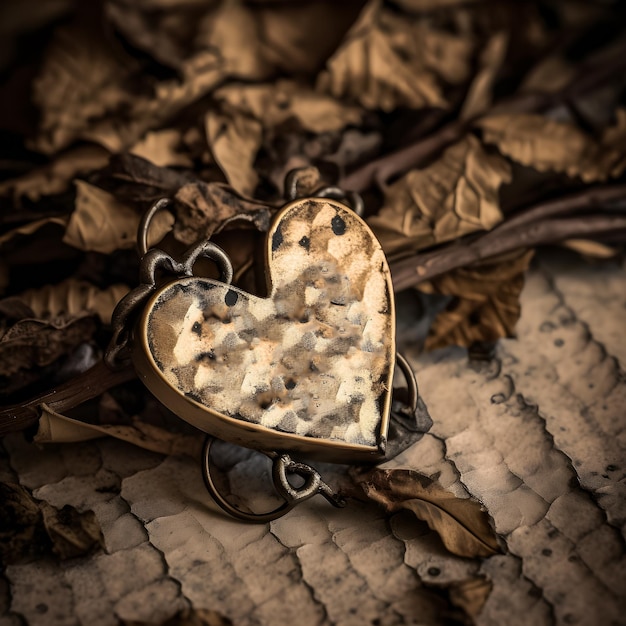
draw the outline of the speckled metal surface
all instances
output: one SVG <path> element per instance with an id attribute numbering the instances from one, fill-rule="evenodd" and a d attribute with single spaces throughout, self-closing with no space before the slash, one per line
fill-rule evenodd
<path id="1" fill-rule="evenodd" d="M 212 279 L 186 278 L 167 285 L 154 296 L 144 316 L 141 331 L 152 369 L 189 404 L 209 408 L 204 425 L 190 420 L 211 433 L 214 420 L 222 417 L 305 438 L 376 448 L 385 438 L 395 351 L 393 294 L 388 266 L 380 245 L 365 223 L 342 204 L 329 200 L 310 199 L 293 202 L 281 211 L 267 237 L 268 297 L 260 298 Z"/>

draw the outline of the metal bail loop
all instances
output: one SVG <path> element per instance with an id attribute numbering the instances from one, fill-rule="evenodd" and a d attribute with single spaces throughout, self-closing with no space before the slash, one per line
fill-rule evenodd
<path id="1" fill-rule="evenodd" d="M 241 520 L 256 523 L 267 523 L 283 516 L 298 504 L 318 494 L 322 495 L 334 506 L 340 508 L 344 507 L 346 503 L 344 498 L 332 490 L 327 484 L 323 482 L 319 473 L 309 465 L 293 461 L 288 454 L 280 454 L 273 452 L 262 452 L 273 460 L 272 469 L 273 484 L 278 492 L 286 501 L 274 510 L 266 513 L 259 513 L 245 512 L 231 504 L 219 491 L 212 476 L 211 467 L 211 448 L 214 438 L 207 436 L 203 449 L 202 468 L 203 476 L 207 490 L 218 505 L 231 516 Z M 300 487 L 294 487 L 288 482 L 287 473 L 296 474 L 305 480 L 304 484 Z"/>

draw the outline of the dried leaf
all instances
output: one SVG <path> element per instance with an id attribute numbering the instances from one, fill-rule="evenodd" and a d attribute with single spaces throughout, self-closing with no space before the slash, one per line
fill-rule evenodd
<path id="1" fill-rule="evenodd" d="M 394 512 L 404 509 L 410 510 L 420 519 L 426 522 L 432 530 L 438 533 L 447 549 L 454 554 L 465 557 L 485 557 L 501 552 L 496 536 L 489 523 L 489 518 L 477 501 L 458 498 L 429 479 L 412 470 L 404 469 L 376 469 L 357 479 L 368 497 L 385 507 L 387 511 Z"/>
<path id="2" fill-rule="evenodd" d="M 519 298 L 524 282 L 524 274 L 534 253 L 530 251 L 515 255 L 511 258 L 494 260 L 486 264 L 454 270 L 428 283 L 424 282 L 417 285 L 419 291 L 454 296 L 449 306 L 435 318 L 425 343 L 425 349 L 432 350 L 453 344 L 468 347 L 475 343 L 494 341 L 501 337 L 514 337 L 515 326 L 520 314 Z"/>
<path id="3" fill-rule="evenodd" d="M 52 551 L 61 559 L 75 558 L 86 555 L 98 548 L 104 548 L 104 539 L 95 515 L 93 511 L 88 511 L 80 513 L 72 506 L 66 505 L 62 509 L 58 509 L 45 502 L 40 502 L 44 528 L 52 543 Z"/>
<path id="4" fill-rule="evenodd" d="M 100 527 L 92 510 L 80 514 L 74 507 L 67 505 L 59 510 L 46 502 L 37 500 L 21 485 L 10 483 L 0 483 L 0 499 L 3 503 L 4 523 L 0 524 L 0 537 L 2 537 L 0 553 L 4 564 L 18 562 L 34 553 L 38 556 L 49 549 L 60 558 L 64 559 L 87 555 L 98 548 L 104 548 L 104 542 Z"/>
<path id="5" fill-rule="evenodd" d="M 63 318 L 47 321 L 28 318 L 18 321 L 4 332 L 0 339 L 0 376 L 9 377 L 23 370 L 48 365 L 72 351 L 82 343 L 90 339 L 95 330 L 95 323 L 93 317 L 84 316 L 76 318 Z"/>
<path id="6" fill-rule="evenodd" d="M 186 455 L 195 458 L 199 457 L 204 441 L 204 436 L 193 436 L 174 433 L 154 425 L 143 422 L 139 419 L 133 419 L 132 425 L 94 424 L 65 416 L 55 411 L 45 404 L 41 404 L 39 408 L 40 414 L 37 431 L 33 440 L 38 443 L 52 443 L 84 441 L 106 436 L 110 436 L 147 450 L 166 455 Z"/>
<path id="7" fill-rule="evenodd" d="M 521 164 L 532 167 L 542 172 L 553 171 L 566 174 L 571 177 L 580 177 L 586 182 L 605 180 L 610 177 L 619 176 L 626 168 L 626 110 L 620 109 L 617 113 L 617 124 L 607 129 L 599 141 L 579 129 L 571 123 L 552 120 L 541 115 L 529 114 L 501 114 L 488 117 L 478 122 L 478 126 L 483 130 L 483 138 L 485 142 L 495 144 L 502 153 Z"/>
<path id="8" fill-rule="evenodd" d="M 99 188 L 82 181 L 77 181 L 76 207 L 70 218 L 63 241 L 67 244 L 85 251 L 93 251 L 107 254 L 119 249 L 128 249 L 134 247 L 140 216 L 135 210 L 120 202 L 112 195 Z M 164 210 L 155 216 L 150 229 L 149 237 L 151 245 L 161 240 L 165 234 L 171 230 L 173 222 L 173 216 Z"/>
<path id="9" fill-rule="evenodd" d="M 272 207 L 266 204 L 246 199 L 234 193 L 228 186 L 218 183 L 204 183 L 199 181 L 184 185 L 176 192 L 175 199 L 177 206 L 177 218 L 174 228 L 174 236 L 180 241 L 187 244 L 192 244 L 202 238 L 208 238 L 215 233 L 219 232 L 227 225 L 236 221 L 249 224 L 262 231 L 266 231 L 269 227 Z"/>
<path id="10" fill-rule="evenodd" d="M 189 156 L 182 151 L 181 140 L 181 134 L 178 130 L 172 129 L 165 129 L 159 131 L 149 132 L 138 142 L 130 148 L 130 152 L 135 155 L 143 158 L 158 166 L 165 167 L 177 166 L 180 167 L 193 167 L 193 162 Z"/>
<path id="11" fill-rule="evenodd" d="M 356 23 L 347 35 L 343 43 L 327 63 L 326 70 L 320 74 L 317 85 L 318 89 L 329 93 L 338 98 L 348 98 L 359 102 L 366 108 L 390 111 L 398 107 L 421 108 L 427 106 L 443 106 L 445 102 L 433 72 L 426 68 L 422 58 L 416 57 L 407 57 L 414 42 L 409 21 L 383 9 L 380 0 L 370 0 Z M 397 37 L 404 30 L 405 36 Z"/>
<path id="12" fill-rule="evenodd" d="M 508 43 L 508 35 L 504 32 L 499 32 L 492 36 L 486 44 L 480 59 L 481 67 L 471 83 L 459 117 L 466 120 L 484 112 L 491 106 L 493 97 L 493 86 L 498 73 L 503 65 L 506 55 Z"/>
<path id="13" fill-rule="evenodd" d="M 209 111 L 206 118 L 207 138 L 214 158 L 235 190 L 248 196 L 253 193 L 259 178 L 254 165 L 255 158 L 265 136 L 271 142 L 275 133 L 280 134 L 279 126 L 290 120 L 295 120 L 303 130 L 318 133 L 337 131 L 350 124 L 358 124 L 363 114 L 359 108 L 343 105 L 331 98 L 291 81 L 283 80 L 274 84 L 254 85 L 230 85 L 216 91 L 214 96 L 221 104 L 221 111 Z"/>
<path id="14" fill-rule="evenodd" d="M 505 159 L 497 155 L 488 155 L 474 136 L 468 135 L 465 139 L 447 149 L 437 161 L 422 170 L 412 170 L 386 190 L 384 206 L 369 222 L 374 229 L 387 254 L 404 249 L 419 249 L 454 239 L 463 235 L 480 230 L 489 230 L 503 219 L 499 206 L 498 191 L 501 184 L 510 181 L 510 167 Z"/>
<path id="15" fill-rule="evenodd" d="M 583 239 L 570 239 L 563 242 L 561 245 L 591 259 L 605 259 L 614 258 L 619 254 L 619 250 L 596 241 Z"/>
<path id="16" fill-rule="evenodd" d="M 533 91 L 554 93 L 565 87 L 573 79 L 575 72 L 575 66 L 560 55 L 554 55 L 546 58 L 529 72 L 520 86 L 520 91 L 529 92 Z"/>
<path id="17" fill-rule="evenodd" d="M 257 152 L 261 145 L 263 128 L 257 120 L 243 115 L 221 115 L 216 112 L 208 112 L 206 120 L 206 126 L 207 138 L 214 158 L 224 174 L 228 182 L 237 192 L 248 195 L 253 193 L 258 182 L 258 176 L 254 167 L 254 162 Z"/>
<path id="18" fill-rule="evenodd" d="M 0 236 L 0 247 L 20 236 L 28 236 L 32 235 L 49 224 L 55 224 L 59 226 L 66 227 L 68 220 L 64 217 L 52 217 L 50 218 L 43 218 L 18 227 L 7 232 Z"/>
<path id="19" fill-rule="evenodd" d="M 113 285 L 105 289 L 100 289 L 85 281 L 70 278 L 56 285 L 47 285 L 41 288 L 28 290 L 16 296 L 29 307 L 37 318 L 44 319 L 55 318 L 65 314 L 74 317 L 85 314 L 96 314 L 105 325 L 110 323 L 112 311 L 120 300 L 129 290 L 128 286 L 120 284 Z"/>
<path id="20" fill-rule="evenodd" d="M 47 165 L 36 169 L 21 177 L 0 183 L 0 196 L 11 195 L 17 200 L 24 197 L 34 202 L 45 196 L 61 193 L 67 190 L 72 180 L 77 176 L 105 166 L 109 158 L 108 151 L 97 145 L 83 145 L 64 152 Z"/>

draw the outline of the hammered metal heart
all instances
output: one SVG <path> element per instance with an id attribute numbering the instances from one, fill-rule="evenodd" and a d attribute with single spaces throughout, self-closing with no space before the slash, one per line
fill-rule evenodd
<path id="1" fill-rule="evenodd" d="M 193 277 L 180 279 L 158 290 L 146 308 L 137 330 L 143 346 L 134 362 L 145 383 L 163 403 L 196 426 L 215 436 L 258 449 L 289 449 L 336 461 L 381 457 L 386 439 L 395 353 L 395 319 L 391 279 L 384 253 L 368 226 L 343 204 L 327 199 L 306 199 L 289 204 L 279 213 L 269 233 L 267 245 L 268 297 L 258 297 L 215 280 Z"/>

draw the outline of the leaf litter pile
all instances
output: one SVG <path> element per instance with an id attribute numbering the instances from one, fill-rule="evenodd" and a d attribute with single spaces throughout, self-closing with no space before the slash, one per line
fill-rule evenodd
<path id="1" fill-rule="evenodd" d="M 172 211 L 160 214 L 150 230 L 151 242 L 175 256 L 200 239 L 211 238 L 231 255 L 237 284 L 252 292 L 263 273 L 256 252 L 275 212 L 284 202 L 286 173 L 300 167 L 299 195 L 330 185 L 363 194 L 365 214 L 389 257 L 395 288 L 443 304 L 420 342 L 426 351 L 455 343 L 486 359 L 497 338 L 513 336 L 525 272 L 538 245 L 562 245 L 594 261 L 619 255 L 626 238 L 626 10 L 621 2 L 556 1 L 324 0 L 107 0 L 88 2 L 26 0 L 2 4 L 0 190 L 0 391 L 3 405 L 19 405 L 18 420 L 37 441 L 73 441 L 108 434 L 164 454 L 199 454 L 199 440 L 153 400 L 129 371 L 112 373 L 99 364 L 110 335 L 111 312 L 121 297 L 138 282 L 137 228 L 142 214 L 158 198 L 173 198 Z M 460 503 L 413 472 L 377 470 L 358 477 L 364 493 L 390 510 L 408 509 L 441 533 L 445 547 L 462 556 L 488 556 L 499 548 L 478 503 Z M 52 515 L 16 486 L 3 485 L 32 535 L 42 532 Z M 85 551 L 100 540 L 92 527 L 82 531 Z M 57 547 L 57 553 L 73 555 L 78 548 Z"/>

